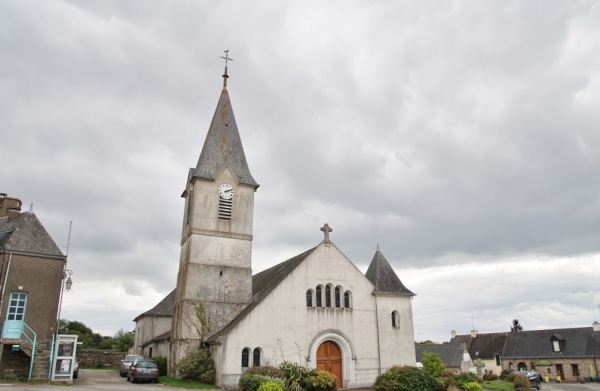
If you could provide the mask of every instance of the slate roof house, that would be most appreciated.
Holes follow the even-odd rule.
[[[209,346],[216,369],[216,384],[225,388],[236,388],[240,375],[251,366],[276,365],[285,360],[328,371],[336,377],[339,387],[350,388],[370,386],[378,375],[394,365],[415,365],[412,308],[413,293],[404,286],[378,247],[366,273],[362,273],[330,240],[331,229],[326,223],[321,229],[325,238],[315,247],[252,276],[252,254],[254,195],[259,186],[250,173],[226,85],[228,76],[226,66],[223,88],[196,167],[189,170],[185,189],[182,195],[185,201],[182,225],[181,251],[170,335],[166,338],[150,332],[149,324],[153,310],[137,317],[135,353],[141,352],[160,337],[169,348],[169,373],[176,374],[176,364],[188,352],[203,343]],[[196,311],[199,307],[204,314],[206,323],[200,322]],[[164,309],[160,304],[155,307],[157,313]],[[163,307],[171,306],[168,299]]]
[[[48,379],[50,370],[50,355],[56,324],[66,258],[36,216],[32,211],[21,213],[21,201],[1,193],[0,198],[0,257],[1,310],[2,333],[0,344],[0,375],[13,375],[33,379]]]
[[[596,322],[591,327],[569,328],[483,334],[479,334],[475,331],[470,335],[453,335],[450,344],[467,343],[467,347],[471,356],[475,358],[478,352],[486,364],[485,371],[492,371],[498,375],[502,369],[515,370],[535,370],[539,373],[548,381],[554,381],[558,380],[572,382],[598,377],[600,349],[600,324]],[[490,362],[494,363],[488,366]]]
[[[445,344],[425,345],[417,344],[415,345],[416,353],[416,359],[417,363],[422,363],[423,353],[426,352],[436,354],[444,363],[447,370],[453,373],[460,373],[469,371],[473,366],[473,362],[465,346]]]

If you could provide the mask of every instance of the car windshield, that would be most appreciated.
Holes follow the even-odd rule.
[[[139,361],[136,366],[139,368],[157,368],[157,364],[155,362],[145,361]]]
[[[132,362],[136,360],[137,359],[139,359],[143,357],[141,356],[126,356],[124,360],[126,362]]]

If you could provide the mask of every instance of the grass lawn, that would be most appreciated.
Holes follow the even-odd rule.
[[[219,387],[215,385],[209,385],[189,380],[177,379],[167,376],[159,376],[159,383],[174,387],[184,388],[191,389],[219,389]]]
[[[514,389],[512,385],[512,383],[498,380],[494,381],[485,381],[481,384],[483,390],[493,390],[510,391],[514,391]]]

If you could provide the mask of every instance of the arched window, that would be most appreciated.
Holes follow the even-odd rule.
[[[340,308],[341,306],[341,289],[340,287],[336,287],[335,290],[335,306],[336,308]]]
[[[344,307],[347,308],[352,308],[351,292],[350,291],[346,291],[345,293],[344,291]]]
[[[306,306],[308,307],[312,307],[313,305],[313,294],[312,290],[308,289],[306,293]]]
[[[329,285],[327,285],[325,291],[325,297],[326,307],[329,308],[331,307],[331,286]]]
[[[320,285],[316,287],[316,307],[322,307],[322,288]]]
[[[241,364],[242,368],[247,368],[249,365],[249,361],[250,349],[246,348],[245,347],[242,351],[242,360]]]
[[[527,365],[525,363],[521,362],[517,364],[518,371],[527,371]]]
[[[259,348],[255,348],[253,351],[253,367],[258,367],[260,366],[260,362],[261,352]]]
[[[393,328],[400,328],[400,317],[398,311],[392,311],[391,315],[392,325]]]

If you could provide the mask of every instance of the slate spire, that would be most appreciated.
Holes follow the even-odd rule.
[[[219,173],[228,166],[240,183],[257,187],[259,186],[252,176],[247,163],[237,125],[226,85],[228,76],[226,64],[224,76],[224,85],[212,120],[196,168],[191,170],[191,176],[214,180]],[[227,57],[226,61],[233,60]]]
[[[397,275],[380,250],[379,245],[374,256],[365,275],[369,281],[375,285],[375,294],[388,294],[410,296],[415,296],[415,294],[404,286]]]

